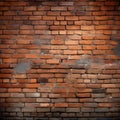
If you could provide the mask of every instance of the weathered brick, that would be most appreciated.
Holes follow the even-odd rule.
[[[49,98],[37,98],[36,101],[39,102],[43,103],[46,102],[44,103],[48,102],[46,103],[50,102],[50,99]]]
[[[79,112],[80,112],[80,108],[66,108],[66,112],[76,112],[74,113]]]

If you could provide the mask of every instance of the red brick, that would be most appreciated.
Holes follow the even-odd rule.
[[[94,26],[81,26],[81,30],[94,30]]]
[[[77,54],[77,51],[75,50],[64,50],[64,54],[72,54],[70,55],[74,54]]]
[[[50,29],[53,30],[65,30],[65,26],[51,26]]]
[[[19,29],[23,29],[28,30],[26,29],[30,30],[28,29],[33,29],[33,26],[29,25],[23,25],[19,27],[21,28]]]
[[[101,30],[99,29],[103,30],[107,30],[111,29],[111,26],[107,25],[99,25],[94,27],[96,28],[94,29]]]
[[[5,30],[4,29],[3,34],[8,35],[12,35],[10,34],[16,35],[20,32],[17,30]]]
[[[55,103],[55,107],[68,107],[68,103]]]
[[[78,20],[78,16],[66,16],[66,20],[76,20],[74,21]]]
[[[96,103],[84,103],[83,106],[86,107],[92,107],[90,108],[94,107],[96,107],[94,108],[98,107],[98,104]]]
[[[58,7],[51,7],[51,10],[54,11],[66,11],[67,9],[67,7],[60,7],[56,6]]]
[[[85,98],[89,98],[91,96],[90,93],[80,93],[76,95],[78,96],[76,97]]]
[[[70,103],[67,105],[71,108],[79,108],[83,106],[82,103]]]
[[[30,6],[28,7],[24,7],[24,11],[36,11],[37,9],[37,7],[35,6]]]
[[[29,106],[22,108],[22,112],[35,112],[35,108],[33,107],[27,107]]]
[[[9,92],[15,93],[13,92],[17,93],[15,92],[21,92],[21,89],[19,88],[9,88],[8,91]]]
[[[34,84],[25,84],[25,87],[28,88],[36,88],[40,87],[40,84],[36,84],[38,83]]]
[[[78,41],[76,40],[68,40],[64,42],[66,43],[64,44],[69,45],[78,45]]]
[[[39,58],[39,54],[25,54],[25,58]]]
[[[71,30],[78,30],[82,28],[79,26],[75,26],[73,25],[69,26],[71,25],[68,26],[67,24],[66,29]]]
[[[102,84],[102,88],[116,88],[116,85],[114,84]]]
[[[37,98],[36,101],[42,103],[49,103],[50,101],[50,99],[48,98]]]
[[[64,44],[64,40],[55,40],[57,39],[51,41],[51,43],[55,45],[59,45]]]
[[[59,59],[48,59],[47,62],[49,64],[59,64]]]
[[[41,20],[43,18],[40,16],[31,16],[30,15],[29,20]]]
[[[36,90],[37,89],[31,89],[25,88],[21,91],[27,93],[33,93],[34,92],[35,94]]]
[[[95,20],[108,20],[110,18],[107,16],[95,16]]]
[[[103,107],[107,108],[108,107],[112,107],[112,104],[110,103],[99,103],[98,105],[99,107]]]
[[[46,20],[56,20],[56,16],[43,16],[43,18],[41,19]]]
[[[46,30],[50,28],[49,27],[45,25],[36,25],[38,26],[34,26],[34,29]]]
[[[21,29],[20,34],[24,34],[22,35],[26,34],[31,35],[29,34],[34,34],[34,30],[22,30]]]
[[[57,16],[57,20],[59,20],[63,21],[65,19],[64,16]]]

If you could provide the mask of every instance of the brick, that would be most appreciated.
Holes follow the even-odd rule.
[[[24,34],[22,35],[26,34],[31,35],[29,34],[34,34],[34,30],[22,30],[21,29],[20,34]]]
[[[50,108],[44,108],[40,109],[42,108],[37,108],[37,112],[43,113],[46,112],[50,112]]]
[[[64,16],[57,16],[57,20],[64,20]]]
[[[88,107],[86,108],[81,108],[81,111],[84,112],[94,112],[94,108],[90,108]]]
[[[67,7],[51,7],[51,10],[54,11],[66,11],[67,9]]]
[[[108,20],[110,18],[107,16],[95,16],[95,20]]]
[[[78,43],[78,41],[76,40],[69,40],[64,42],[66,43],[64,44],[69,45],[77,45]]]
[[[105,94],[104,93],[101,93],[97,94],[92,94],[93,99],[94,98],[98,97],[99,98],[104,98],[105,96]]]
[[[66,101],[72,103],[77,103],[78,101],[78,99],[76,98],[67,98]]]
[[[37,98],[36,101],[42,103],[49,103],[50,101],[50,99],[48,98]]]
[[[68,107],[68,103],[55,103],[55,107],[59,107],[57,108],[64,107]]]
[[[101,112],[99,113],[104,112],[108,112],[110,110],[107,108],[97,108],[96,107],[95,112]]]
[[[64,54],[72,54],[70,55],[74,54],[77,54],[77,51],[75,50],[64,50]]]
[[[30,7],[26,7],[25,6],[24,11],[36,11],[37,7],[36,9],[36,6],[28,6]]]
[[[17,92],[21,92],[21,89],[19,88],[10,88],[9,87],[8,92],[16,93]]]
[[[33,93],[34,92],[35,94],[36,90],[37,89],[29,89],[25,88],[21,91],[24,93],[24,92],[27,93]]]
[[[82,28],[79,26],[70,25],[68,26],[67,24],[66,29],[69,30],[78,30]]]
[[[43,18],[41,19],[46,20],[56,20],[56,17],[54,16],[43,16]]]
[[[100,29],[103,30],[108,30],[112,27],[108,25],[98,25],[100,26],[95,26],[95,29],[100,30]]]
[[[26,93],[25,96],[28,97],[40,97],[40,93]]]
[[[22,112],[35,112],[35,108],[31,107],[24,107],[23,109],[22,107]]]
[[[74,21],[78,20],[78,16],[66,16],[66,20],[76,20]]]
[[[75,112],[80,112],[80,108],[66,108],[66,112],[72,112],[77,113]]]
[[[92,107],[90,108],[94,107],[92,108],[96,107],[94,108],[98,107],[98,104],[96,103],[84,103],[83,106],[86,107]]]
[[[9,93],[0,93],[0,98],[4,98],[2,97],[6,98],[11,96],[10,95]]]
[[[110,103],[99,103],[98,106],[100,107],[107,108],[112,107],[112,104]]]
[[[15,97],[22,98],[26,96],[22,93],[12,93],[11,92],[10,97]]]
[[[68,49],[73,50],[81,50],[83,48],[79,45],[74,45],[70,43],[72,42],[67,41],[68,43],[66,44],[70,44],[68,47]],[[75,44],[75,43],[74,42],[74,44]]]
[[[57,59],[48,59],[47,62],[49,64],[59,64],[59,60]]]
[[[81,30],[94,30],[94,26],[81,26]]]
[[[33,26],[31,25],[24,25],[20,26],[20,29],[25,29],[26,30],[33,29]]]
[[[29,20],[41,20],[43,18],[40,16],[31,16],[30,15]]]
[[[85,98],[89,98],[90,97],[90,93],[80,93],[76,95],[78,96],[76,97]]]
[[[70,103],[67,105],[71,108],[79,108],[83,106],[82,103]]]
[[[114,84],[102,84],[102,87],[105,88],[116,88],[116,85]]]
[[[50,29],[53,30],[65,30],[65,26],[51,26]]]
[[[51,44],[57,45],[61,45],[64,44],[64,40],[53,40],[52,39]]]

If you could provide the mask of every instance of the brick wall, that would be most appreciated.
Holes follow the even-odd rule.
[[[120,44],[120,4],[119,0],[46,0],[0,0],[0,69],[0,119],[3,120],[118,120],[120,117]]]

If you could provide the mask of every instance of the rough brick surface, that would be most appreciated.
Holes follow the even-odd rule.
[[[119,0],[45,0],[1,0],[0,3],[0,119],[3,120],[120,120],[120,44],[120,4]]]

